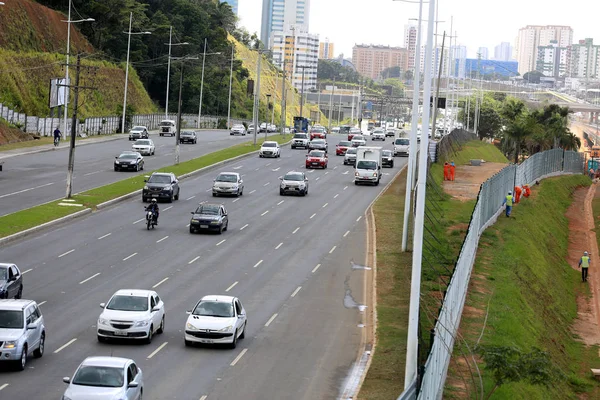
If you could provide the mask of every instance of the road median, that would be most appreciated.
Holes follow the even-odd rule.
[[[144,174],[79,193],[73,196],[71,201],[58,200],[13,213],[0,217],[0,245],[27,235],[63,222],[65,217],[82,216],[84,210],[94,211],[133,197],[140,192],[144,184]],[[172,172],[181,179],[194,175],[207,169],[257,152],[264,139],[260,139],[255,146],[250,142],[243,143],[224,149],[175,165],[147,172]],[[276,135],[268,139],[287,145],[290,139],[290,135]]]

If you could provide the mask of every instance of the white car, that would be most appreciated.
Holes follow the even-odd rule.
[[[396,138],[394,142],[394,156],[402,155],[409,156],[410,140],[407,138]]]
[[[219,195],[234,195],[238,197],[243,195],[244,186],[243,181],[239,173],[235,172],[221,172],[214,181],[212,189],[213,198]]]
[[[280,157],[281,153],[280,147],[278,143],[279,142],[271,141],[265,141],[261,146],[261,147],[259,151],[259,156],[260,158],[267,157],[276,157],[276,158]]]
[[[72,378],[64,377],[62,381],[69,385],[62,397],[63,400],[115,399],[124,400],[141,400],[143,392],[143,376],[142,371],[133,360],[119,357],[108,357],[88,357],[80,364]]]
[[[97,328],[97,333],[98,341],[103,342],[110,338],[142,339],[150,343],[155,333],[160,334],[164,332],[165,320],[165,313],[164,304],[156,292],[148,290],[128,289],[124,289],[118,291],[112,296],[107,304],[101,302],[100,307],[104,309],[98,319]]]
[[[340,127],[333,127],[332,126],[331,131],[332,134],[336,134],[340,133]]]
[[[365,146],[366,144],[366,139],[361,135],[356,135],[352,138],[351,142],[353,147]]]
[[[387,128],[386,131],[385,136],[387,137],[389,136],[394,137],[396,134],[396,129],[394,128]]]
[[[280,195],[285,195],[290,193],[297,194],[305,197],[308,193],[308,186],[309,184],[307,176],[302,172],[290,171],[281,178],[280,191]]]
[[[246,130],[243,124],[236,124],[232,126],[230,133],[230,135],[239,135],[237,134],[244,136],[246,135]]]
[[[372,141],[378,140],[385,141],[385,139],[386,135],[384,130],[382,129],[375,129],[372,133],[371,138],[372,136]]]
[[[136,141],[135,141],[132,147],[132,150],[138,152],[143,155],[154,155],[155,153],[155,146],[152,140],[150,139],[140,139]]]
[[[239,299],[231,296],[211,295],[209,296],[204,296],[194,307],[191,311],[188,311],[189,316],[185,325],[184,335],[185,345],[189,346],[195,343],[213,344],[228,343],[232,349],[236,347],[238,339],[245,338],[247,319],[246,312],[242,304]]]

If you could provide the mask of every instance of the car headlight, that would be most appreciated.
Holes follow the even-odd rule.
[[[119,164],[119,161],[115,161],[115,164]]]
[[[358,172],[357,172],[355,172],[355,176],[357,176],[358,178],[359,174]]]
[[[150,322],[152,320],[141,320],[143,321],[138,321],[135,323],[135,327],[142,327],[147,326]]]
[[[17,346],[17,342],[15,341],[6,341],[4,344],[4,348],[7,349],[12,349],[16,347]]]
[[[379,175],[377,173],[373,173],[373,177],[377,177]]]
[[[217,220],[214,221],[211,221],[211,224],[218,224],[221,222]]]
[[[300,183],[299,186],[301,188],[305,187],[305,183]]]
[[[149,189],[147,185],[145,186],[144,187],[144,188],[142,189],[147,190]]]
[[[230,326],[227,326],[219,330],[219,332],[226,332],[230,331],[233,327],[233,325],[228,325]]]
[[[109,325],[109,321],[108,319],[100,318],[98,320],[98,325]]]
[[[188,322],[187,324],[186,322],[186,329],[191,330],[198,330],[198,328],[194,326],[194,325]]]

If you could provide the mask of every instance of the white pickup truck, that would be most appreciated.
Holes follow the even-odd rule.
[[[356,186],[360,183],[370,183],[374,185],[378,185],[382,176],[382,147],[366,147],[362,146],[357,148],[354,182]]]

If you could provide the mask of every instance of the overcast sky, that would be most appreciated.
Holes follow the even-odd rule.
[[[546,0],[442,0],[438,2],[439,21],[437,32],[441,34],[445,29],[449,34],[451,16],[455,17],[452,31],[457,31],[458,43],[467,46],[469,57],[474,57],[479,47],[488,47],[492,58],[495,46],[502,42],[510,42],[513,47],[519,28],[529,25],[567,25],[573,28],[575,41],[589,37],[595,38],[595,44],[600,44],[600,31],[597,20],[600,16],[600,3],[596,0],[571,0],[553,3]],[[403,46],[404,26],[410,18],[418,18],[418,5],[389,0],[311,0],[311,7],[309,27],[310,32],[319,35],[322,42],[326,37],[335,43],[335,54],[344,53],[345,58],[351,58],[353,45],[357,43]],[[262,0],[239,0],[239,15],[241,25],[250,31],[260,33]],[[424,4],[423,19],[428,19],[428,4]]]

